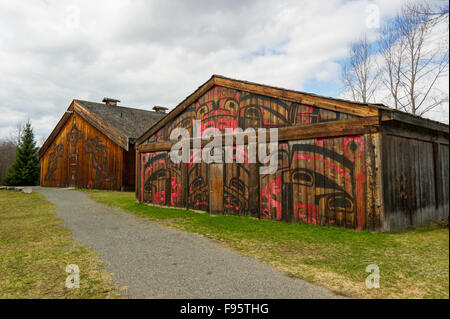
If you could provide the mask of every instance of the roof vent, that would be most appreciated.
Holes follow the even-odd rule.
[[[160,106],[154,106],[153,109],[155,112],[160,113],[167,113],[165,112],[169,109],[168,108]]]
[[[117,103],[121,101],[119,100],[110,98],[106,98],[106,97],[101,101],[105,103],[106,103],[107,106],[117,106]]]

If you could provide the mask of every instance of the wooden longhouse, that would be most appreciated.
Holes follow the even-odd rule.
[[[141,202],[208,211],[212,214],[236,214],[268,219],[324,225],[334,225],[358,230],[393,231],[419,225],[429,221],[448,217],[449,188],[449,126],[441,123],[421,118],[380,105],[358,103],[226,78],[214,75],[155,125],[149,123],[147,131],[136,141],[136,199]],[[195,161],[201,151],[191,149],[189,163],[174,164],[168,155],[175,142],[168,138],[175,128],[182,127],[188,129],[192,137],[192,119],[201,120],[201,132],[213,126],[223,132],[225,128],[278,128],[278,170],[272,175],[259,175],[260,164],[247,161],[249,144],[233,145],[233,163],[207,163]],[[203,140],[200,145],[205,146],[209,141]]]
[[[118,100],[104,98],[104,104],[78,100],[73,100],[69,107],[40,150],[41,169],[40,186],[71,187],[116,190],[134,190],[135,176],[135,141],[148,127],[165,116],[164,112],[156,112],[124,107],[117,105]]]

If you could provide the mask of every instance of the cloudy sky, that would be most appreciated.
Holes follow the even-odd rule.
[[[103,1],[68,1],[54,0],[12,1],[0,0],[0,138],[8,136],[17,122],[30,118],[40,141],[47,137],[74,98],[99,101],[104,97],[119,98],[122,105],[150,109],[155,105],[163,105],[172,108],[214,74],[336,97],[342,94],[339,78],[342,59],[346,56],[349,44],[364,32],[377,33],[377,19],[388,19],[394,15],[405,0],[303,1],[229,0],[155,1],[127,0]],[[432,118],[448,121],[448,105],[446,110],[433,113]],[[448,95],[448,75],[444,82]]]

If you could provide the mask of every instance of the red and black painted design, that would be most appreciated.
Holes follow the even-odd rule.
[[[249,215],[249,187],[248,183],[249,173],[249,168],[248,155],[244,146],[234,146],[233,148],[232,157],[233,163],[225,163],[224,178],[224,213],[228,214],[245,215]]]
[[[292,142],[288,144],[280,144],[278,153],[279,165],[277,173],[261,177],[260,211],[263,218],[291,221],[300,221],[312,224],[345,224],[349,227],[363,228],[362,214],[363,194],[365,187],[365,168],[362,156],[364,148],[364,141],[359,135],[350,137]]]
[[[279,166],[277,172],[271,175],[259,175],[259,214],[261,218],[302,222],[314,224],[343,224],[347,227],[362,228],[363,220],[365,171],[363,155],[364,143],[360,136],[344,137],[303,141],[294,141],[279,144]],[[323,109],[312,105],[291,102],[223,87],[215,86],[149,139],[148,142],[157,142],[168,141],[172,131],[177,128],[186,128],[192,136],[202,136],[206,129],[215,128],[225,133],[225,129],[270,128],[312,124],[349,119],[356,116]],[[202,150],[191,150],[192,154],[187,169],[187,185],[182,187],[179,168],[169,171],[171,163],[167,152],[141,154],[141,201],[170,205],[179,197],[172,196],[174,191],[179,194],[187,191],[185,204],[188,208],[208,211],[210,206],[210,188],[211,178],[207,164],[201,160]],[[247,215],[249,211],[250,167],[248,160],[247,147],[233,147],[233,163],[223,163],[223,212],[229,214]],[[197,132],[193,132],[193,120],[202,121]],[[245,159],[240,163],[236,162],[237,158]]]
[[[354,116],[333,111],[321,109],[313,105],[307,105],[285,101],[278,99],[236,90],[226,88],[219,86],[215,86],[201,98],[186,109],[181,115],[176,118],[165,127],[149,138],[147,142],[157,142],[169,140],[170,134],[175,128],[182,127],[188,129],[191,135],[196,133],[199,137],[207,128],[216,128],[223,131],[227,128],[240,128],[245,129],[250,127],[257,128],[269,128],[296,125],[305,125],[351,118]],[[192,120],[201,120],[201,126],[198,132],[192,132]]]
[[[170,161],[167,152],[154,152],[150,153],[141,154],[141,167],[143,168],[141,172],[142,190],[143,190],[141,196],[142,201],[163,205],[175,206],[177,207],[181,205],[181,175],[180,164],[175,164]]]
[[[189,182],[188,191],[188,208],[196,209],[201,210],[209,210],[209,183],[210,179],[209,175],[209,171],[206,163],[201,159],[202,155],[202,149],[197,150],[193,150],[192,154],[191,154],[188,166],[188,184]]]

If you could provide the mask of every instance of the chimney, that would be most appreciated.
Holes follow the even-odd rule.
[[[105,103],[106,103],[107,106],[117,106],[117,103],[121,101],[119,100],[110,98],[106,98],[106,97],[101,101]]]
[[[166,113],[166,110],[168,110],[168,108],[160,106],[154,106],[153,109],[155,112],[160,113]]]

